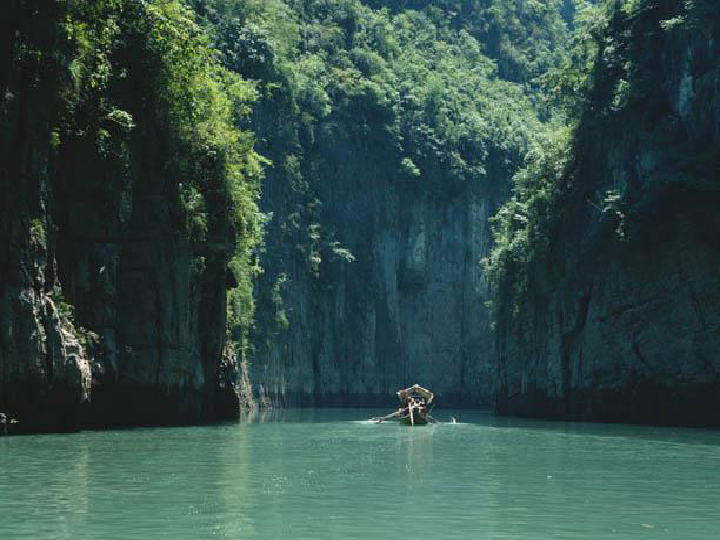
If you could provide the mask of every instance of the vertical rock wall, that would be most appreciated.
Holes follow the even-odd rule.
[[[265,270],[259,292],[267,295],[260,298],[251,378],[262,403],[267,405],[304,406],[391,406],[396,389],[417,382],[431,387],[444,405],[482,406],[490,403],[492,376],[492,344],[487,307],[488,287],[480,260],[487,255],[490,239],[488,220],[504,197],[510,175],[500,152],[493,153],[487,164],[489,182],[484,185],[460,185],[445,178],[441,170],[410,179],[399,176],[391,152],[379,147],[362,148],[363,143],[336,126],[334,132],[316,135],[312,156],[320,165],[311,171],[318,228],[354,256],[350,262],[324,245],[316,246],[319,265],[308,264],[308,246],[301,238],[296,210],[303,202],[287,195],[289,190],[269,175],[264,188],[263,205],[273,213],[266,241]],[[280,304],[267,296],[274,286],[279,290]],[[281,309],[288,325],[279,324],[275,313]]]
[[[650,2],[628,19],[620,14],[613,19],[596,74],[597,80],[591,105],[577,133],[570,188],[561,201],[564,213],[551,231],[548,250],[528,267],[526,292],[516,298],[517,314],[508,308],[497,323],[497,408],[500,413],[565,418],[720,426],[720,195],[720,9],[716,3]],[[505,286],[512,288],[519,278],[511,273]],[[623,80],[628,94],[617,94]]]
[[[137,126],[131,133],[107,133],[118,143],[108,154],[99,153],[92,135],[71,137],[59,144],[58,129],[62,114],[68,114],[63,97],[70,58],[57,30],[62,16],[61,6],[39,7],[11,1],[4,22],[10,31],[3,33],[3,54],[9,49],[11,60],[0,67],[0,409],[19,421],[13,431],[57,430],[93,426],[181,423],[237,415],[239,404],[235,358],[226,351],[226,273],[233,242],[226,218],[227,194],[208,197],[208,242],[193,242],[180,224],[178,180],[172,176],[167,130],[147,96],[141,96],[136,108]],[[13,54],[13,48],[41,52],[35,55]]]
[[[57,104],[57,83],[44,78],[43,66],[13,64],[14,37],[21,18],[20,4],[13,1],[7,10],[3,35],[3,53],[11,53],[2,63],[0,82],[0,239],[0,409],[13,419],[22,418],[21,429],[71,429],[78,424],[84,407],[91,398],[92,377],[87,351],[67,313],[50,293],[55,277],[53,231],[49,224],[51,131],[54,111]],[[49,31],[49,21],[38,16],[36,32]]]

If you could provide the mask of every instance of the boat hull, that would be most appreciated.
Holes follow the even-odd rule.
[[[419,417],[420,416],[416,415],[414,417],[414,423],[412,423],[409,417],[410,416],[401,418],[401,423],[408,426],[423,426],[427,424],[428,423],[427,419]]]

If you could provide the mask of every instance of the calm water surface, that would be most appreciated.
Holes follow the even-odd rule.
[[[28,539],[172,539],[387,539],[391,538],[472,539],[670,539],[683,540],[720,539],[720,432],[607,425],[570,424],[498,419],[477,411],[446,411],[461,422],[411,429],[392,423],[377,425],[360,422],[380,411],[360,410],[307,410],[252,416],[239,423],[192,428],[146,429],[8,438],[0,438],[0,539]]]

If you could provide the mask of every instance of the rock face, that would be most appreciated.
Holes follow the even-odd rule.
[[[37,84],[20,99],[14,99],[13,90],[17,93],[13,73],[3,72],[2,81],[8,81],[8,90],[3,86],[1,139],[2,171],[0,178],[0,408],[12,418],[21,418],[20,429],[71,429],[78,424],[84,406],[91,398],[92,376],[86,347],[80,344],[76,328],[49,293],[55,272],[53,249],[47,230],[49,180],[47,176],[50,147],[49,133],[47,127],[54,96],[54,87]]]
[[[497,411],[504,414],[580,419],[720,426],[720,127],[720,7],[715,3],[699,2],[691,6],[679,1],[649,2],[629,19],[618,13],[609,27],[615,58],[606,41],[597,70],[596,89],[577,133],[570,187],[561,202],[566,214],[551,231],[548,250],[527,269],[528,281],[515,316],[508,312],[497,323]]]
[[[492,379],[492,343],[487,306],[488,287],[481,261],[487,254],[491,238],[488,221],[507,194],[513,170],[521,163],[528,139],[540,123],[523,85],[516,82],[529,73],[483,54],[518,58],[565,42],[565,23],[555,13],[558,3],[543,11],[545,19],[532,28],[555,35],[541,47],[502,34],[498,20],[531,20],[537,23],[536,13],[516,5],[508,11],[491,2],[375,1],[331,5],[320,2],[288,3],[300,29],[295,40],[281,39],[282,48],[252,25],[226,33],[245,36],[242,41],[233,39],[228,59],[243,76],[260,80],[270,89],[255,107],[255,132],[262,145],[258,151],[272,160],[263,189],[262,209],[272,216],[268,224],[262,274],[257,290],[257,323],[252,337],[251,379],[261,404],[295,406],[391,406],[396,389],[415,383],[430,386],[444,405],[482,406],[490,403]],[[392,53],[381,35],[397,36],[397,51]],[[288,65],[312,67],[313,71],[287,70]],[[507,53],[512,40],[518,54]]]
[[[33,8],[13,2],[2,39],[12,57],[0,70],[0,368],[0,410],[19,421],[13,431],[66,430],[92,426],[180,423],[237,415],[239,405],[235,356],[226,353],[226,273],[232,242],[225,217],[225,202],[207,198],[208,210],[218,216],[208,221],[208,242],[193,242],[179,225],[178,183],[169,178],[167,139],[163,124],[148,109],[135,130],[107,155],[99,155],[91,135],[57,143],[57,127],[63,107],[63,71],[69,62],[57,32],[58,9]],[[34,60],[12,55],[13,47],[39,51]]]
[[[510,174],[501,161],[501,152],[494,153],[487,164],[489,182],[483,186],[455,185],[441,174],[416,179],[398,178],[389,155],[380,148],[363,148],[338,127],[334,132],[316,134],[312,153],[322,165],[310,173],[314,179],[317,228],[330,232],[332,241],[309,247],[302,240],[296,209],[302,204],[270,175],[263,192],[263,206],[273,212],[266,240],[265,272],[259,290],[269,296],[260,297],[251,380],[263,405],[304,406],[391,406],[396,389],[418,382],[431,387],[443,405],[489,405],[492,380],[492,344],[487,307],[488,287],[480,261],[487,254],[490,238],[488,221],[504,198]],[[318,262],[308,261],[308,249],[314,250]]]
[[[74,182],[69,192],[56,194],[56,219],[59,229],[56,252],[59,281],[75,309],[76,319],[98,336],[93,351],[96,368],[90,417],[92,423],[118,422],[127,424],[188,422],[234,414],[238,410],[234,386],[226,387],[234,404],[218,394],[226,377],[221,370],[234,374],[234,366],[223,353],[226,341],[225,294],[227,255],[223,247],[203,246],[201,259],[188,238],[173,229],[173,199],[177,196],[162,175],[145,174],[141,169],[131,176],[111,210],[97,206],[93,190],[84,199],[82,186]],[[214,410],[220,400],[225,405],[229,410]],[[132,209],[123,215],[123,205]],[[149,141],[142,134],[142,145]]]

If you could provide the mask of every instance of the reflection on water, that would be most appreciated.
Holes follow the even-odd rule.
[[[416,537],[544,540],[548,539],[663,538],[682,540],[717,539],[720,525],[720,431],[540,422],[495,418],[479,412],[453,411],[439,417],[455,416],[461,423],[409,428],[391,423],[377,425],[360,421],[378,414],[376,410],[304,410],[249,412],[237,423],[192,428],[146,429],[0,439],[0,539],[203,539],[207,538],[258,539],[311,539]]]

